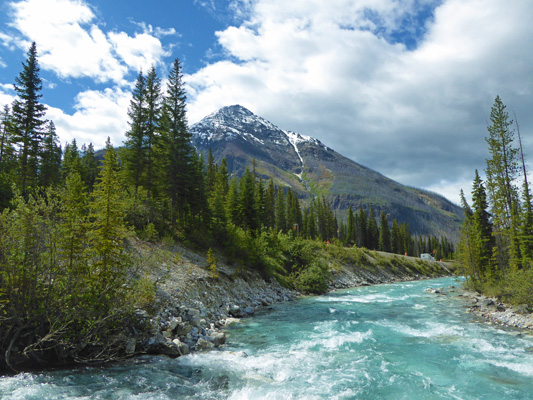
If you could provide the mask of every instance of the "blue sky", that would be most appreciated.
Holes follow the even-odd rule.
[[[44,81],[43,101],[63,143],[76,138],[79,144],[93,142],[96,148],[102,147],[108,135],[119,146],[127,129],[127,112],[131,89],[140,68],[147,70],[153,63],[164,79],[174,58],[182,60],[188,94],[188,117],[191,124],[224,105],[241,104],[280,127],[317,138],[340,153],[405,184],[433,190],[457,202],[460,187],[469,193],[475,169],[483,170],[488,155],[484,139],[491,105],[499,94],[511,114],[516,113],[528,156],[533,154],[533,24],[529,23],[533,8],[532,0],[290,0],[128,0],[0,0],[0,107],[13,101],[12,85],[32,40],[37,42],[42,77]]]

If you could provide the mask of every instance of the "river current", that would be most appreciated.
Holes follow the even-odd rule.
[[[103,367],[88,367],[39,373],[23,373],[8,377],[0,377],[0,399],[247,399],[484,399],[533,399],[533,337],[487,325],[465,311],[464,303],[455,296],[429,293],[425,289],[459,284],[450,278],[364,287],[334,292],[323,296],[302,298],[294,302],[280,304],[232,327],[229,332],[227,344],[218,350],[172,359],[161,357],[142,357],[126,363]]]

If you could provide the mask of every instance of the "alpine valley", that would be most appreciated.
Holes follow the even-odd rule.
[[[291,186],[302,201],[308,202],[317,197],[323,197],[329,201],[339,217],[344,219],[350,206],[356,212],[361,207],[367,212],[371,203],[377,216],[384,209],[390,222],[395,218],[401,223],[408,222],[412,234],[421,235],[447,236],[450,240],[457,241],[463,217],[462,209],[438,194],[415,188],[405,186],[386,177],[343,156],[314,138],[281,129],[239,105],[224,107],[191,126],[190,130],[196,150],[206,157],[210,149],[215,160],[218,164],[225,156],[229,173],[239,177],[247,167],[251,168],[255,160],[255,171],[263,179],[273,179],[275,184],[281,187]]]

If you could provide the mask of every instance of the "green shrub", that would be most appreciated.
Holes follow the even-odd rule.
[[[292,279],[292,283],[295,289],[307,294],[318,294],[326,292],[328,288],[328,268],[323,262],[315,261],[315,262],[295,275]]]

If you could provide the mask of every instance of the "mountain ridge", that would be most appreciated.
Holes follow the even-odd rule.
[[[384,208],[391,223],[395,217],[400,223],[407,222],[414,234],[427,235],[445,235],[452,240],[457,241],[459,237],[459,230],[463,215],[462,209],[439,194],[403,185],[338,153],[315,138],[291,131],[284,130],[240,105],[233,105],[224,107],[208,115],[190,128],[193,144],[199,152],[206,156],[210,148],[217,164],[225,156],[230,174],[240,176],[255,159],[256,172],[264,179],[272,178],[278,186],[291,186],[303,201],[309,201],[316,196],[324,196],[331,204],[341,218],[345,216],[350,205],[355,212],[361,207],[367,211],[371,203],[378,214]]]

